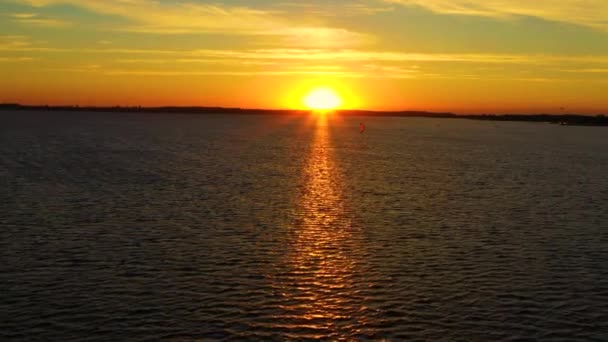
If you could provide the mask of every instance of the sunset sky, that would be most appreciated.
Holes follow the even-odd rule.
[[[452,111],[461,113],[548,112],[608,113],[608,0],[428,0],[294,1],[246,0],[208,1],[186,0],[0,0],[0,102],[17,102],[29,104],[128,105],[185,105],[273,108],[296,108],[310,89],[320,86],[332,88],[342,96],[344,107],[362,109]]]

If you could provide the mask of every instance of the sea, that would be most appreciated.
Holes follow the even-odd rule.
[[[608,128],[564,126],[539,123],[420,118],[355,117],[326,114],[286,115],[214,115],[129,113],[0,111],[0,341],[563,341],[608,341]],[[360,134],[360,122],[367,128]]]

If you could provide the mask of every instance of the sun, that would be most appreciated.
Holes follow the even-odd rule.
[[[312,110],[321,111],[328,111],[333,110],[339,108],[342,104],[343,100],[333,89],[325,87],[320,87],[312,90],[304,96],[303,101],[304,105],[308,108]]]

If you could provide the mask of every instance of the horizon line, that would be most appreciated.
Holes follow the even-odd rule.
[[[28,104],[5,102],[0,102],[0,109],[71,109],[69,110],[78,109],[84,110],[88,109],[101,110],[141,110],[139,111],[168,109],[175,110],[204,110],[208,111],[219,110],[225,112],[220,114],[226,114],[231,111],[250,112],[274,112],[297,113],[310,113],[317,112],[316,110],[300,108],[258,108],[236,107],[214,106],[188,105],[169,105],[155,106],[133,105],[80,105],[76,104],[64,105],[36,104]],[[368,109],[341,108],[328,111],[342,114],[355,113],[400,114],[422,114],[452,116],[458,117],[493,116],[569,116],[597,117],[606,116],[608,112],[598,112],[594,114],[583,114],[575,112],[565,112],[560,113],[540,112],[511,113],[505,112],[501,113],[493,112],[478,113],[474,114],[468,113],[460,113],[456,111],[436,111],[409,109],[382,110]]]

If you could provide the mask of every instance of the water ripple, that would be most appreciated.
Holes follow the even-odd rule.
[[[604,341],[608,335],[608,213],[603,206],[608,200],[608,141],[603,129],[529,124],[420,119],[366,118],[367,133],[358,134],[358,118],[303,118],[65,113],[3,113],[0,120],[0,303],[2,317],[1,341],[114,341],[302,340],[513,341],[519,340]]]

